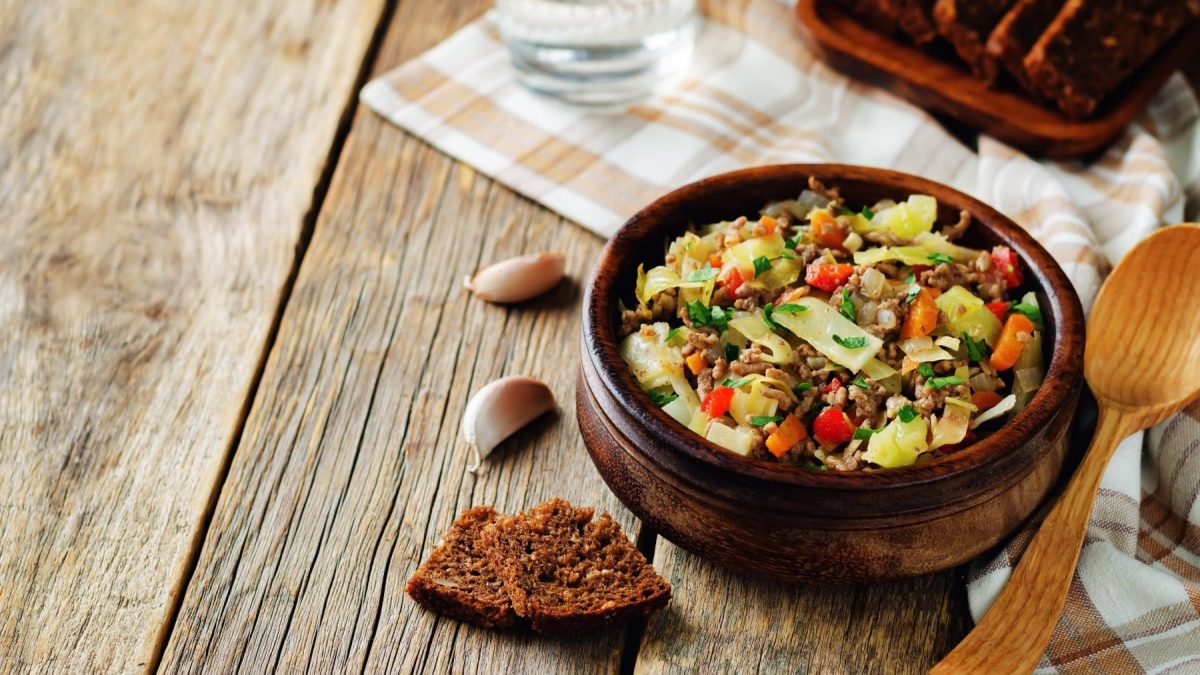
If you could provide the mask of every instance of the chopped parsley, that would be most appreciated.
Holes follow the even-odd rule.
[[[750,425],[761,427],[771,423],[775,423],[777,424],[783,421],[783,417],[773,416],[752,416],[750,419]]]
[[[664,393],[656,391],[648,391],[647,393],[654,404],[660,407],[664,406],[672,402],[678,398],[678,395],[674,393]]]
[[[856,307],[851,299],[849,289],[842,288],[841,299],[839,307],[840,313],[852,322],[856,322],[857,311]]]
[[[925,382],[925,386],[934,389],[940,389],[949,386],[955,386],[964,384],[967,381],[963,378],[958,376],[948,376],[946,377],[934,377],[929,379]]]
[[[928,259],[933,262],[941,264],[942,263],[950,263],[954,262],[954,258],[952,256],[939,252],[933,252],[928,255]]]
[[[905,284],[910,285],[916,283],[916,277],[915,272],[910,272],[907,276],[904,281]]]
[[[1037,306],[1030,303],[1019,302],[1021,303],[1013,303],[1010,307],[1010,311],[1019,313],[1024,315],[1032,321],[1036,326],[1041,327],[1043,324],[1043,318],[1040,310]]]
[[[775,310],[773,303],[767,303],[763,309],[763,321],[768,328],[772,330],[777,330],[779,327],[773,320],[772,316]]]
[[[853,440],[868,440],[875,434],[879,432],[879,430],[861,427],[854,430],[853,435]]]
[[[716,277],[719,272],[719,270],[712,267],[710,263],[705,263],[704,267],[691,273],[688,278],[688,282],[706,282]]]
[[[868,341],[866,337],[851,337],[847,338],[835,334],[832,337],[833,341],[839,345],[847,349],[859,349],[867,346]]]
[[[917,284],[913,284],[908,290],[907,294],[903,301],[904,306],[910,304],[917,298],[923,288]]]
[[[747,376],[736,380],[727,377],[723,382],[721,386],[729,387],[735,389],[739,388],[753,381],[753,376]]]
[[[669,342],[675,337],[677,336],[682,329],[682,327],[676,327],[669,330],[664,339],[664,343]]]
[[[984,341],[975,341],[969,335],[964,332],[961,336],[966,346],[969,360],[977,362],[983,362],[987,357],[988,348]]]
[[[785,247],[789,248],[794,250],[798,248],[801,239],[801,235],[797,235],[790,238],[785,238],[784,243]]]
[[[698,300],[687,303],[687,311],[694,325],[700,327],[711,326],[724,331],[732,314],[719,306],[714,306],[710,308],[705,306]]]
[[[789,313],[794,314],[807,311],[807,307],[794,303],[787,303],[773,308],[773,313]]]
[[[852,216],[857,214],[854,211],[842,206],[834,206],[833,209],[837,216]]]
[[[783,250],[780,254],[779,258],[790,260],[794,260],[795,256],[789,251]]]
[[[799,394],[805,392],[814,388],[813,383],[803,382],[796,385],[793,389],[793,393]]]
[[[899,409],[897,416],[903,423],[907,423],[911,422],[918,417],[918,414],[910,405],[906,405]]]
[[[935,376],[934,370],[930,364],[924,362],[919,364],[918,369],[919,374],[927,378],[931,378]]]
[[[860,388],[869,390],[871,388],[869,384],[866,379],[861,376],[853,380],[851,384]]]
[[[725,356],[727,361],[731,362],[737,360],[740,354],[740,348],[735,344],[727,344],[725,347]]]
[[[873,220],[875,213],[870,207],[864,206],[860,212],[865,219],[869,221]]]
[[[769,259],[764,256],[760,256],[752,260],[755,272],[754,277],[756,278],[771,269],[771,264]]]

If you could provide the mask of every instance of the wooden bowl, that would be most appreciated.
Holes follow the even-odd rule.
[[[608,485],[627,507],[663,536],[695,554],[748,573],[789,581],[868,582],[913,576],[959,565],[996,545],[1035,509],[1058,478],[1065,454],[1069,427],[1081,388],[1084,320],[1080,303],[1063,271],[1040,245],[1006,217],[978,201],[948,187],[907,174],[842,164],[768,166],[723,174],[683,187],[654,202],[627,222],[605,248],[585,298],[582,329],[582,362],[577,385],[576,410],[588,453]],[[872,203],[883,198],[902,200],[914,193],[934,195],[939,201],[939,222],[955,222],[961,208],[971,212],[975,222],[965,241],[981,248],[1004,243],[1019,254],[1026,266],[1025,289],[1037,292],[1046,323],[1047,378],[1029,405],[1010,422],[981,441],[954,454],[916,466],[869,472],[816,471],[738,457],[688,430],[650,402],[618,353],[619,300],[632,307],[637,264],[661,265],[665,242],[679,235],[686,227],[753,214],[769,201],[796,197],[811,176],[839,189],[851,204]]]

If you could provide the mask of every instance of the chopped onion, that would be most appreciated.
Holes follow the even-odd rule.
[[[887,278],[880,272],[876,269],[872,267],[867,269],[861,276],[861,286],[863,294],[868,298],[878,300],[882,295],[884,289],[887,284]]]
[[[900,349],[915,363],[932,362],[952,359],[953,355],[934,345],[931,338],[926,336],[904,339],[900,344]]]
[[[878,310],[878,303],[873,300],[866,300],[857,311],[857,320],[860,325],[870,326],[876,322]]]
[[[950,336],[942,336],[936,340],[935,344],[946,348],[952,351],[957,351],[961,345],[961,341],[957,338]]]
[[[844,248],[852,253],[861,249],[864,243],[862,238],[857,232],[851,232],[846,237],[842,244]]]
[[[982,424],[1002,416],[1006,414],[1013,409],[1016,404],[1016,395],[1010,394],[1004,398],[993,407],[976,417],[971,426],[972,429],[979,427]]]
[[[965,439],[969,424],[971,411],[962,407],[952,405],[945,408],[942,418],[935,421],[932,427],[932,438],[930,449],[961,443]]]
[[[981,372],[969,378],[969,383],[973,391],[995,391],[1003,385],[1003,381],[999,378],[987,373]]]
[[[891,329],[896,327],[898,323],[898,318],[893,310],[885,308],[879,310],[876,317],[876,324],[886,329]]]

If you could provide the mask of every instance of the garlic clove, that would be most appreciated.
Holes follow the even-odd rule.
[[[539,253],[512,258],[498,262],[479,271],[474,277],[465,280],[466,288],[483,300],[495,303],[512,303],[524,301],[545,293],[557,285],[564,275],[565,267],[565,256],[557,253]]]
[[[478,468],[483,458],[487,456],[506,438],[541,415],[555,409],[555,400],[549,387],[543,381],[523,376],[510,376],[491,382],[478,391],[470,400],[464,412],[462,424],[463,436],[475,451],[474,461],[467,469],[473,472]]]

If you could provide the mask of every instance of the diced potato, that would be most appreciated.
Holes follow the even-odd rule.
[[[872,222],[878,221],[880,225],[885,226],[899,237],[903,239],[912,240],[920,234],[931,232],[937,216],[937,200],[929,195],[911,195],[906,202],[900,203],[877,214]]]

